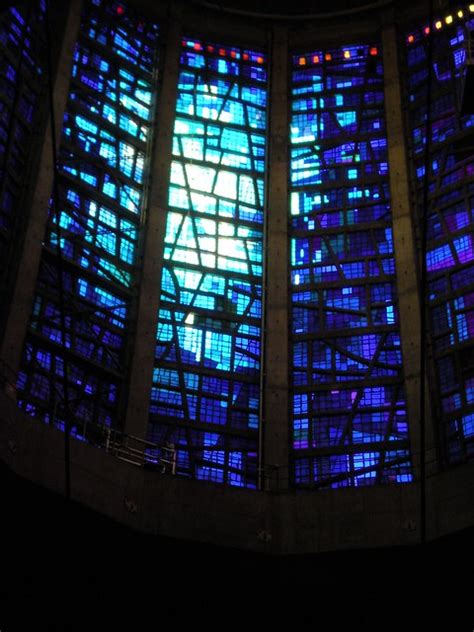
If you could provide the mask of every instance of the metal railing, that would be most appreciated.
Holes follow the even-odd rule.
[[[189,472],[178,471],[178,449],[172,442],[161,445],[108,426],[86,421],[73,420],[70,426],[70,436],[74,439],[102,449],[105,453],[137,467],[149,469],[161,474],[189,476]],[[292,487],[292,478],[290,474],[290,465],[275,465],[262,463],[251,475],[238,469],[229,468],[232,472],[245,478],[247,474],[251,484],[244,483],[246,488],[257,488],[260,480],[261,490],[282,493]],[[17,401],[16,373],[0,358],[0,388],[10,399]],[[53,415],[53,420],[50,425],[64,432],[65,426],[63,421],[55,420]],[[308,484],[307,488],[314,487]]]
[[[168,443],[163,446],[126,433],[108,426],[85,421],[73,420],[71,424],[70,436],[75,439],[103,449],[106,453],[136,466],[142,467],[149,466],[164,474],[176,475],[177,466],[177,453],[174,444]],[[0,388],[6,396],[15,401],[17,397],[17,373],[0,357]],[[53,421],[52,426],[64,431],[64,423]]]
[[[164,445],[160,445],[107,426],[84,421],[80,426],[72,424],[70,436],[73,438],[104,450],[108,454],[133,465],[140,467],[148,466],[163,474],[175,475],[177,467],[177,451],[174,444],[169,443]],[[59,424],[60,429],[64,430],[63,424]]]

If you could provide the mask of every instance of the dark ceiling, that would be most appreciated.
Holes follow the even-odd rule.
[[[399,10],[409,6],[412,8],[416,5],[428,5],[428,0],[299,0],[295,1],[287,0],[198,0],[191,0],[196,4],[201,5],[224,12],[268,15],[295,16],[301,17],[306,16],[313,16],[344,13],[352,14],[357,13],[359,9],[363,11],[375,10],[378,6],[389,5],[396,6]],[[433,10],[437,11],[453,3],[448,0],[433,0]]]
[[[266,0],[225,0],[218,2],[214,0],[214,4],[226,8],[245,10],[262,13],[299,14],[324,13],[328,11],[353,9],[359,6],[370,4],[372,0],[329,0],[299,0],[295,2],[285,1],[287,2]]]
[[[295,2],[286,1],[256,0],[225,0],[221,1],[211,0],[208,2],[203,2],[202,4],[212,5],[225,11],[226,9],[267,14],[302,15],[325,13],[329,11],[337,11],[352,10],[360,6],[374,3],[378,0],[298,0]]]

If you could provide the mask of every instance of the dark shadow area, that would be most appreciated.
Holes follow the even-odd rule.
[[[375,630],[398,629],[473,630],[474,528],[420,548],[414,547],[353,551],[278,558],[136,533],[108,519],[18,477],[2,464],[0,470],[2,509],[2,558],[0,570],[0,628],[2,632],[13,630],[97,629],[165,630],[242,628],[267,630],[269,626],[281,629],[311,628],[317,630],[362,629]]]

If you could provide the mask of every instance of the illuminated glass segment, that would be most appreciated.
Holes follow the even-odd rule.
[[[411,162],[416,185],[415,198],[419,215],[423,206],[424,192],[428,67],[428,42],[432,40],[432,95],[430,125],[431,133],[429,148],[429,193],[427,213],[427,252],[426,256],[430,338],[434,361],[434,406],[439,422],[445,459],[448,464],[458,463],[474,457],[474,157],[473,150],[474,115],[460,116],[461,90],[467,62],[467,33],[474,31],[474,19],[466,19],[467,12],[458,11],[451,22],[437,20],[430,36],[427,27],[415,30],[407,36],[406,61],[407,65],[406,82],[410,134]]]
[[[292,81],[291,154],[291,283],[293,476],[295,485],[324,488],[408,482],[412,480],[398,319],[389,191],[387,145],[384,116],[383,72],[379,46],[353,45],[327,51],[318,51],[293,56]]]
[[[64,120],[59,157],[59,175],[57,184],[61,257],[58,257],[56,210],[52,205],[38,278],[34,305],[19,381],[21,405],[29,412],[61,427],[64,419],[64,371],[68,382],[69,409],[78,435],[82,433],[86,421],[116,426],[121,395],[121,385],[126,375],[128,345],[139,236],[146,182],[145,164],[150,145],[157,49],[157,25],[139,19],[123,2],[87,1],[82,18],[80,38],[74,51],[71,87]],[[63,286],[65,337],[63,341],[60,291]]]
[[[29,7],[22,6],[14,7],[0,11],[0,292],[0,302],[9,301],[3,294],[7,280],[6,276],[7,270],[11,276],[11,263],[17,243],[16,238],[25,219],[24,206],[25,183],[34,149],[34,133],[43,120],[39,106],[41,94],[44,88],[45,46],[44,2],[35,2]]]
[[[182,44],[176,117],[175,122],[159,318],[150,417],[149,438],[160,445],[173,443],[177,450],[177,472],[181,475],[239,486],[255,487],[256,480],[259,415],[260,345],[262,308],[262,260],[266,111],[266,57],[260,52],[185,39]]]

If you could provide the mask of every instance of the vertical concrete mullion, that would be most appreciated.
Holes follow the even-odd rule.
[[[385,100],[390,178],[391,201],[394,247],[397,276],[398,306],[400,318],[400,330],[410,437],[415,475],[418,477],[420,472],[420,452],[422,448],[420,440],[420,385],[421,303],[413,215],[412,217],[406,143],[403,117],[396,27],[391,23],[383,28],[382,35],[385,87]],[[435,456],[431,411],[428,386],[426,378],[425,416],[426,420],[425,457],[427,463],[433,463]]]
[[[284,489],[288,487],[289,423],[289,356],[288,299],[288,134],[289,130],[288,109],[288,31],[282,27],[274,27],[271,52],[270,131],[268,193],[267,191],[266,266],[265,333],[264,372],[263,459],[268,480],[267,489]]]
[[[153,147],[151,184],[149,190],[147,216],[145,224],[145,237],[143,249],[143,264],[139,295],[135,338],[132,349],[128,397],[124,423],[124,432],[140,439],[146,439],[147,431],[157,330],[168,200],[168,186],[171,164],[173,133],[179,72],[179,59],[181,36],[180,6],[173,5],[167,27],[166,40],[157,110],[156,114],[158,121]]]
[[[0,357],[14,372],[18,371],[20,365],[23,343],[26,333],[34,299],[34,290],[41,258],[43,242],[47,226],[50,196],[53,189],[54,175],[53,153],[51,128],[52,122],[49,116],[44,134],[35,181],[32,185],[33,191],[28,223],[24,239],[24,243],[18,269],[16,281],[5,329],[4,337],[1,342]],[[71,0],[68,11],[53,89],[53,98],[55,114],[55,130],[58,150],[64,113],[68,97],[74,48],[79,31],[83,0]]]

